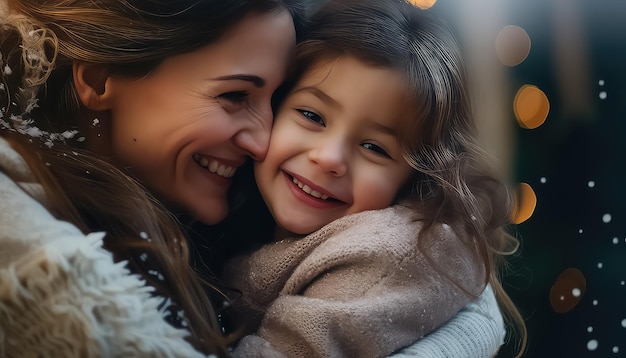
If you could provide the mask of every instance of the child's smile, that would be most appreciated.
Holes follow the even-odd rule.
[[[409,177],[412,170],[405,160],[398,135],[403,131],[404,123],[413,120],[405,94],[405,85],[400,75],[392,69],[369,66],[352,57],[347,56],[318,63],[305,73],[282,104],[275,119],[269,150],[265,161],[256,164],[255,173],[260,191],[279,225],[293,233],[306,234],[314,231],[340,217],[365,210],[378,209],[391,205],[399,190]]]
[[[287,184],[293,191],[294,196],[298,198],[303,204],[318,208],[331,208],[348,204],[336,198],[335,198],[331,192],[312,183],[304,178],[291,175],[285,172],[286,180],[294,185]]]

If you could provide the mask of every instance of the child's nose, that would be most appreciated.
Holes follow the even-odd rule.
[[[326,141],[321,143],[314,149],[310,151],[310,159],[319,166],[319,167],[323,172],[331,174],[335,176],[342,176],[346,174],[348,166],[348,152],[346,146],[340,141]]]

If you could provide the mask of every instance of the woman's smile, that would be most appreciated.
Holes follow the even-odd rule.
[[[237,167],[228,165],[220,162],[220,161],[203,156],[197,153],[193,155],[193,160],[201,166],[205,168],[210,172],[218,175],[225,178],[231,178],[237,170]]]

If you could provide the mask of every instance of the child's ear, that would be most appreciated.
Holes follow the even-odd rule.
[[[111,104],[111,89],[107,90],[107,84],[109,77],[107,69],[105,65],[82,62],[77,61],[73,63],[73,79],[77,94],[81,102],[86,108],[97,111],[108,110]]]

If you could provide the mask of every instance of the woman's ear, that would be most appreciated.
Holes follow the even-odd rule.
[[[108,110],[111,105],[111,90],[107,91],[107,82],[109,78],[108,72],[105,65],[75,61],[73,64],[73,77],[74,83],[79,99],[86,108],[97,111]]]

